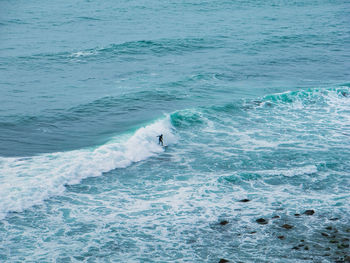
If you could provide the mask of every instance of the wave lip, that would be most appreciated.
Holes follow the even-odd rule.
[[[176,137],[174,133],[174,129],[170,122],[170,116],[157,121],[147,126],[140,128],[131,136],[126,134],[119,137],[115,137],[109,142],[101,146],[93,148],[47,154],[22,158],[0,158],[0,167],[1,171],[0,178],[0,219],[3,219],[10,211],[20,212],[36,204],[40,204],[49,197],[62,194],[65,189],[64,184],[78,184],[83,178],[99,176],[103,173],[118,168],[124,168],[132,164],[156,155],[164,151],[164,148],[159,145],[156,136],[162,133],[166,144],[172,144],[176,142]]]

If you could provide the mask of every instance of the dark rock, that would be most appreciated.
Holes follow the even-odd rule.
[[[255,231],[251,231],[253,232],[250,232],[250,234],[254,234],[258,232]]]
[[[323,233],[322,231],[321,235],[326,237],[330,237],[329,236],[327,233]]]
[[[255,221],[258,223],[264,225],[268,223],[268,221],[262,218],[260,218]]]
[[[347,244],[341,243],[343,244],[339,244],[338,247],[340,249],[349,248],[349,244]]]
[[[293,227],[294,226],[287,224],[285,224],[280,227],[287,229],[292,229]]]
[[[298,250],[299,250],[299,247],[295,246],[291,249]]]
[[[350,256],[346,256],[345,258],[344,256],[344,261],[346,262],[350,262]]]
[[[301,215],[297,213],[293,215],[297,216],[295,217],[299,217]]]
[[[227,220],[222,220],[221,222],[220,220],[220,225],[225,225],[229,223]]]
[[[282,240],[286,238],[282,235],[277,237]]]
[[[329,226],[325,228],[328,230],[332,230],[332,228],[333,227]]]
[[[328,242],[332,243],[340,243],[336,240],[333,239]]]
[[[302,247],[306,245],[303,244],[299,244],[298,247]]]
[[[306,215],[312,215],[316,212],[313,210],[307,210],[303,213]]]
[[[332,249],[328,247],[324,249],[327,251],[330,251]]]
[[[277,215],[276,215],[271,218],[273,219],[277,219],[281,217]]]
[[[247,199],[241,199],[240,202],[249,202],[251,200]]]
[[[332,218],[328,220],[334,221],[339,220],[339,218]]]
[[[343,238],[342,241],[345,242],[349,242],[349,238]]]
[[[304,240],[302,239],[299,241],[304,242]]]
[[[309,247],[307,246],[305,246],[304,250],[309,250]]]
[[[325,254],[323,255],[325,256],[330,256],[332,254],[327,253]]]
[[[229,262],[229,261],[225,259],[221,259],[220,258],[219,263],[225,263]]]

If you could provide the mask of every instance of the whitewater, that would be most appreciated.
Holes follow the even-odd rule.
[[[350,34],[349,27],[350,7],[348,1],[196,1],[107,1],[99,2],[80,0],[54,2],[1,0],[0,8],[0,262],[288,262],[349,262],[350,228]],[[165,147],[160,146],[156,137],[163,133]]]

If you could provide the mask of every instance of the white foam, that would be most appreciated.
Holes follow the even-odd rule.
[[[80,182],[84,178],[102,175],[103,172],[107,172],[117,168],[124,168],[135,162],[141,161],[164,151],[164,149],[158,143],[157,135],[163,134],[165,143],[171,145],[177,141],[168,115],[165,119],[161,120],[142,128],[138,129],[133,135],[117,137],[108,143],[104,145],[91,149],[84,149],[67,152],[60,152],[23,158],[0,158],[0,219],[4,218],[9,211],[21,211],[34,205],[39,204],[51,196],[62,194],[65,189],[64,184],[75,184]]]
[[[287,169],[267,170],[261,171],[257,171],[256,173],[264,175],[282,175],[288,177],[299,176],[297,175],[311,174],[315,173],[318,171],[316,166],[314,165],[305,165],[307,166],[296,167]]]
[[[84,57],[93,55],[97,54],[97,51],[95,50],[91,50],[93,51],[81,51],[75,52],[71,54],[70,53],[70,57],[78,58],[79,57]]]

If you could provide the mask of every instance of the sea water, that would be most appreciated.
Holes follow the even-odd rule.
[[[224,259],[234,262],[339,262],[349,260],[350,212],[350,2],[337,0],[264,1],[248,0],[226,1],[47,1],[0,0],[0,262],[217,262]],[[160,146],[156,137],[162,133],[166,148]]]

